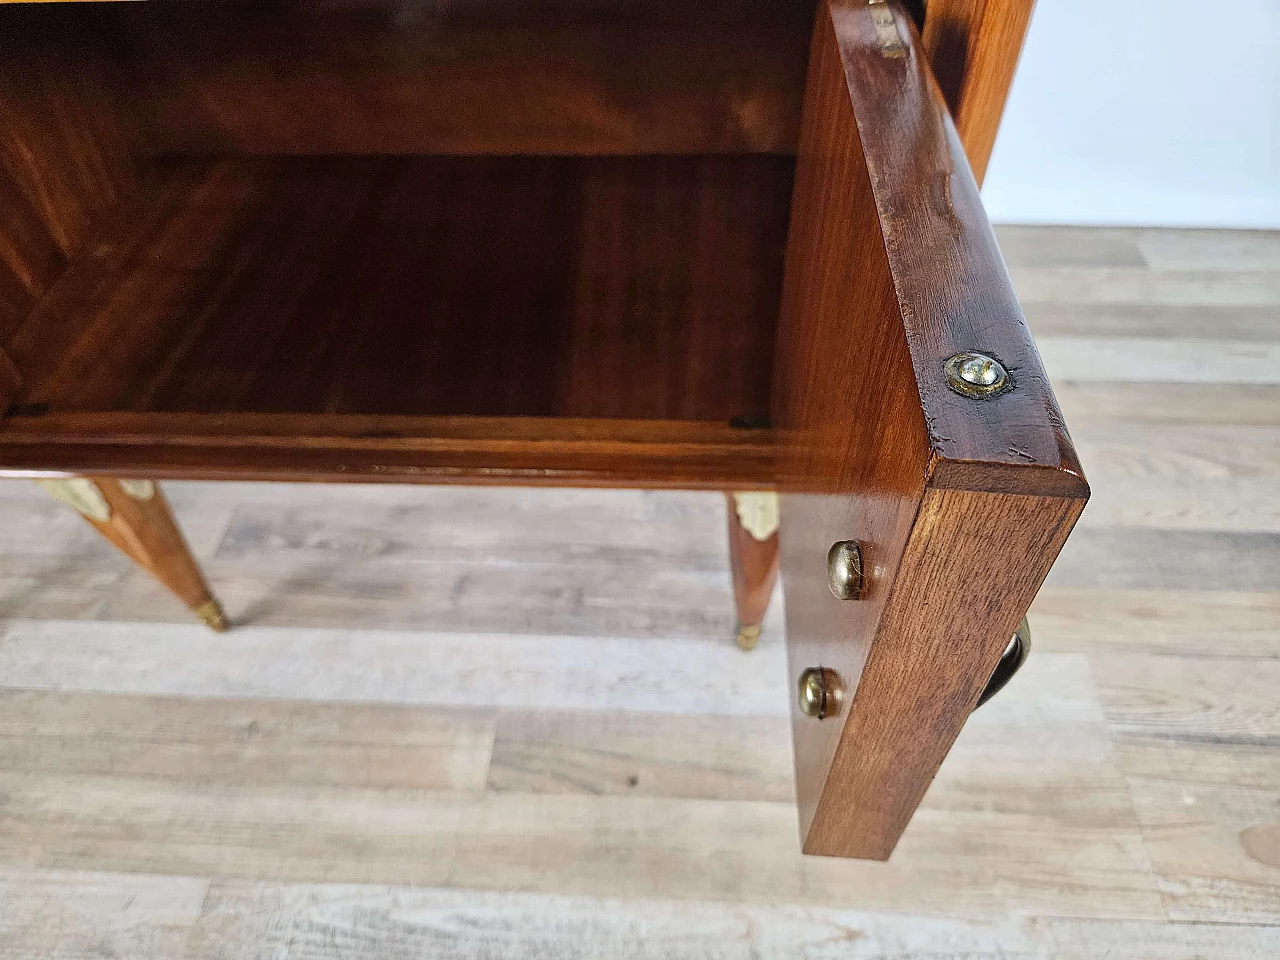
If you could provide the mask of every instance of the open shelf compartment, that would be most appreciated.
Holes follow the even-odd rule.
[[[285,158],[163,161],[157,172],[163,184],[139,204],[124,207],[85,247],[9,340],[8,351],[25,382],[0,435],[13,468],[15,444],[32,454],[43,429],[50,444],[108,431],[160,441],[180,426],[189,450],[202,416],[218,418],[217,434],[252,423],[283,439],[293,428],[377,445],[433,437],[444,419],[499,418],[466,426],[474,437],[512,438],[512,418],[646,422],[649,439],[693,438],[699,425],[719,445],[724,431],[766,423],[793,160],[777,156]],[[613,435],[603,422],[586,432],[600,440]],[[742,431],[727,434],[732,452]]]
[[[412,476],[697,486],[767,483],[773,354],[811,13],[808,3],[718,2],[589,0],[527,5],[474,0],[429,7],[392,0],[234,0],[226,4],[98,3],[0,9],[0,123],[15,149],[0,155],[32,217],[16,253],[0,251],[0,343],[21,379],[0,417],[0,472],[110,472],[124,462],[148,476]]]

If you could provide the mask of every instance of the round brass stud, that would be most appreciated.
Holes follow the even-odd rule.
[[[863,587],[862,561],[860,544],[856,541],[837,541],[829,550],[827,560],[830,591],[838,600],[861,599]]]
[[[968,351],[954,355],[945,361],[944,368],[950,388],[963,395],[975,398],[991,397],[1012,389],[1014,384],[1006,368],[994,357],[975,351]]]
[[[828,667],[807,668],[801,675],[799,681],[799,708],[805,716],[820,720],[838,714],[843,700],[843,685],[837,673]]]

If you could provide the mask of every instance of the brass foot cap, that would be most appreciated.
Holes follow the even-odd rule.
[[[737,629],[737,643],[740,648],[745,651],[753,650],[756,646],[761,630],[761,625],[742,625],[740,624]]]
[[[227,632],[228,624],[221,608],[217,601],[211,600],[194,609],[195,614],[211,629],[216,632]]]

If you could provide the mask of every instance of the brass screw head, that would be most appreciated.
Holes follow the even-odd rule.
[[[837,673],[829,668],[818,667],[806,669],[801,675],[799,681],[799,708],[805,716],[820,720],[838,714],[843,700],[843,685]]]
[[[862,562],[860,544],[856,541],[837,541],[829,550],[827,561],[828,565],[829,586],[833,595],[839,600],[860,599],[863,588]]]
[[[963,395],[976,398],[990,397],[1011,390],[1013,383],[1005,367],[995,358],[976,351],[968,351],[954,355],[945,361],[944,368],[950,388]]]

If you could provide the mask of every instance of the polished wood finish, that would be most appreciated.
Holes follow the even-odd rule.
[[[775,456],[770,432],[718,423],[688,421],[511,417],[421,417],[352,415],[164,414],[109,413],[9,417],[0,429],[3,457],[0,476],[32,476],[76,471],[112,475],[124,472],[155,478],[509,484],[569,486],[627,486],[724,489],[770,486]]]
[[[768,482],[770,470],[758,457],[708,470],[682,462],[704,437],[713,463],[730,447],[759,444],[760,430],[729,431],[730,420],[758,424],[766,414],[792,162],[784,157],[235,160],[175,163],[159,196],[124,216],[67,273],[9,341],[9,351],[27,383],[20,399],[35,414],[5,421],[3,464],[8,469],[67,469],[68,432],[75,434],[81,472],[116,469],[110,447],[132,443],[148,476],[184,464],[182,452],[140,448],[173,427],[187,463],[199,462],[201,437],[210,435],[205,474],[228,461],[227,475],[307,478],[327,470],[343,477],[377,473],[416,448],[419,476],[446,469],[457,478],[572,473],[609,482]],[[565,425],[540,438],[500,420],[437,424],[432,418],[464,416],[668,421],[672,428],[617,429],[613,449],[634,462],[611,479],[599,446],[611,433]],[[594,442],[595,451],[556,448],[556,436]],[[307,415],[270,421],[276,443],[258,440],[265,415]],[[463,455],[462,461],[421,455],[424,444]],[[358,437],[374,462],[346,462]],[[253,429],[236,450],[230,422]],[[702,431],[674,427],[676,421],[704,422]],[[58,451],[38,449],[43,429]],[[288,426],[306,430],[306,436],[284,437]]]
[[[756,644],[777,581],[779,562],[779,536],[776,528],[762,540],[744,525],[739,516],[734,494],[726,493],[726,502],[730,569],[737,620],[736,631],[738,645],[751,650]]]
[[[22,379],[17,369],[4,351],[0,348],[0,410],[7,410],[10,404],[19,392],[22,384]]]
[[[234,160],[175,164],[160,195],[139,211],[130,211],[68,272],[14,335],[8,350],[27,382],[25,401],[50,404],[50,412],[135,411],[608,417],[722,421],[765,416],[791,174],[790,160],[772,157],[645,158],[427,158]]]
[[[25,16],[0,13],[0,222],[0,347],[80,250],[94,223],[134,190],[136,169],[128,154],[127,135],[108,90],[102,65],[85,53],[84,33],[68,23],[62,33],[57,56],[42,49]]]
[[[797,493],[783,499],[782,547],[791,677],[818,664],[838,671],[848,691],[839,717],[817,722],[793,708],[799,804],[806,852],[885,859],[892,850],[1086,500],[1088,491],[981,206],[957,136],[908,18],[894,11],[894,26],[905,55],[885,56],[883,35],[865,4],[838,0],[817,19],[799,158],[779,338],[775,399],[786,480]],[[1017,386],[1003,395],[976,401],[948,389],[942,363],[960,350],[992,353],[1009,368]],[[838,601],[826,590],[826,553],[832,541],[860,540],[868,579],[862,600]]]
[[[330,154],[334,153],[581,154],[792,152],[796,141],[810,13],[795,3],[758,8],[751,17],[708,18],[687,4],[681,17],[570,16],[529,3],[514,24],[490,8],[463,18],[446,3],[435,11],[418,4],[388,9],[267,3],[126,5],[116,13],[126,52],[123,83],[139,120],[140,140],[152,153]]]
[[[104,537],[171,591],[213,630],[221,632],[228,628],[220,606],[213,597],[177,525],[162,491],[154,483],[122,481],[118,479],[100,478],[92,481],[106,502],[110,515],[104,518],[82,514]]]
[[[1035,0],[930,0],[927,6],[922,39],[935,76],[949,106],[975,178],[982,185],[1034,5]]]
[[[782,566],[787,583],[791,680],[812,665],[836,669],[849,685],[840,715],[825,722],[793,717],[802,826],[809,853],[888,857],[1088,495],[962,154],[993,130],[1017,18],[1015,5],[940,6],[926,45],[897,7],[840,0],[820,9],[804,85],[803,4],[662,3],[636,12],[612,0],[516,5],[467,0],[424,14],[419,3],[340,1],[311,3],[138,5],[2,12],[4,69],[35,84],[8,83],[0,124],[20,134],[4,187],[36,211],[3,258],[0,343],[13,361],[0,426],[0,473],[60,475],[772,488],[785,490]],[[80,141],[145,168],[141,188],[78,188],[45,211],[44,160],[26,158],[23,130],[47,113],[58,121],[40,135],[90,171],[114,169]],[[1015,389],[982,402],[950,392],[942,374],[945,357],[970,348],[993,353],[1011,369]],[[762,618],[776,546],[736,543],[734,560],[743,620]],[[827,589],[826,548],[844,538],[864,543],[865,598],[838,602]],[[88,119],[59,115],[63,78],[89,77],[104,106]],[[926,63],[927,49],[953,69],[963,45],[965,65],[954,99],[964,145]],[[134,553],[155,566],[171,537],[135,533]],[[949,9],[975,33],[957,47],[944,28]]]

